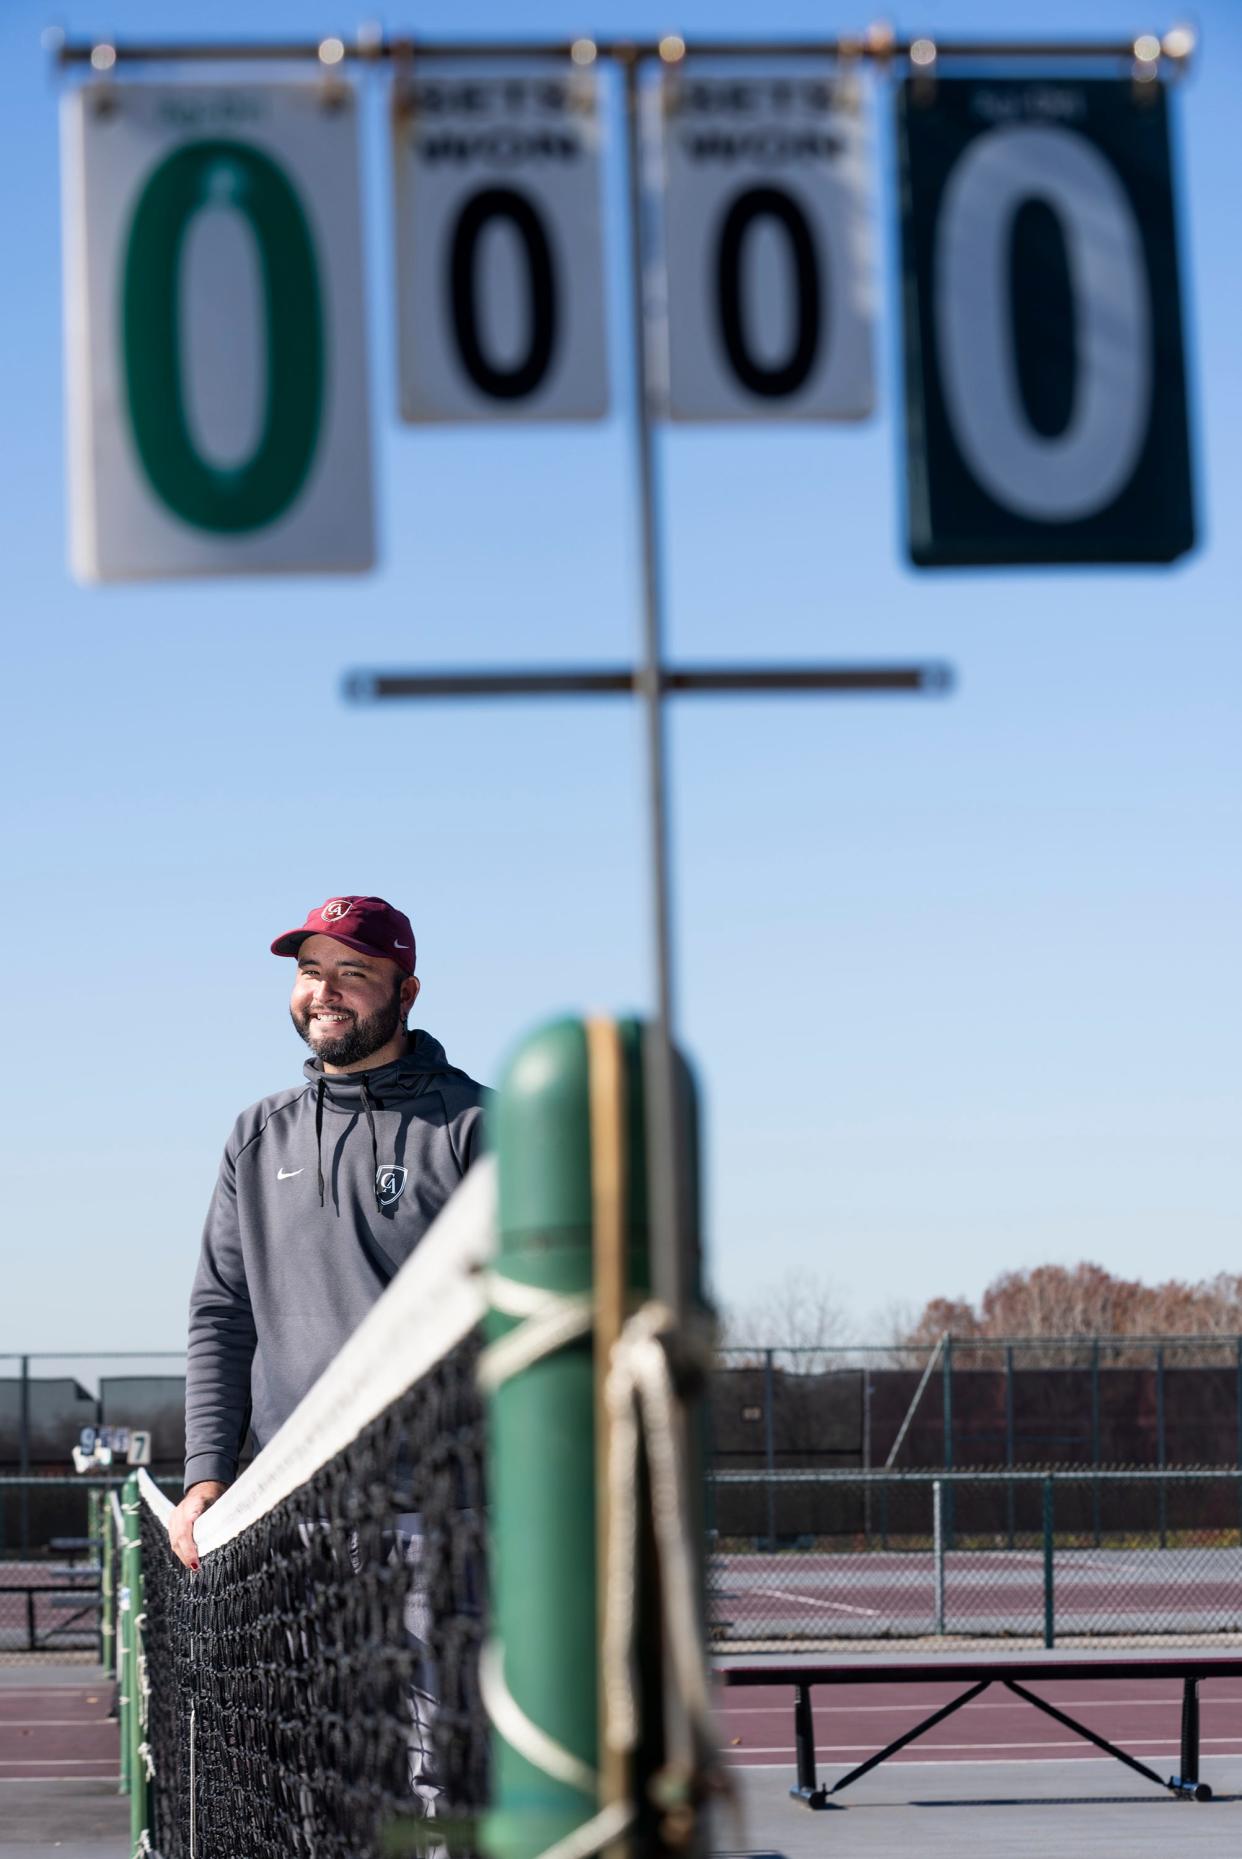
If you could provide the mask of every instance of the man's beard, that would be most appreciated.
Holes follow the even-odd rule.
[[[315,1010],[305,1009],[300,1017],[291,1008],[291,1017],[298,1033],[321,1061],[332,1066],[353,1065],[369,1057],[392,1039],[404,1021],[400,998],[401,986],[399,981],[390,1000],[367,1019],[352,1018],[336,1028],[330,1036],[313,1041],[310,1034]]]

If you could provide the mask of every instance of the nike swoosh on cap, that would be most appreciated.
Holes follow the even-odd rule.
[[[278,1168],[277,1180],[283,1180],[291,1178],[305,1171],[301,1168],[294,1171],[286,1171],[282,1168]]]

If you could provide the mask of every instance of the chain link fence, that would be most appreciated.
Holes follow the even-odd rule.
[[[962,1340],[947,1336],[930,1345],[723,1349],[711,1384],[712,1624],[721,1648],[945,1645],[1004,1637],[1032,1645],[1099,1639],[1121,1646],[1154,1637],[1221,1640],[1242,1633],[1242,1337],[1212,1336]],[[68,1452],[82,1425],[120,1423],[151,1430],[155,1475],[175,1491],[183,1449],[183,1357],[170,1354],[0,1357],[0,1652],[6,1662],[56,1650],[89,1658],[97,1647],[97,1618],[74,1603],[92,1579],[64,1544],[87,1536],[88,1481],[66,1477]]]
[[[103,1523],[112,1495],[120,1490],[124,1472],[115,1477],[49,1475],[27,1478],[0,1475],[0,1514],[23,1518],[31,1536],[25,1554],[14,1544],[12,1553],[0,1558],[0,1665],[37,1664],[50,1656],[64,1663],[109,1663],[108,1572],[115,1590],[115,1569],[104,1571],[112,1536]],[[174,1496],[180,1489],[180,1480],[161,1476],[157,1481]]]
[[[1150,1470],[842,1473],[830,1471],[716,1471],[711,1478],[710,1624],[714,1643],[723,1650],[857,1647],[866,1642],[932,1650],[999,1638],[1045,1647],[1099,1641],[1131,1646],[1159,1639],[1230,1644],[1242,1633],[1242,1470],[1217,1468]]]
[[[1242,1466],[1242,1336],[1024,1338],[977,1341],[944,1336],[932,1344],[801,1348],[721,1349],[711,1392],[713,1448],[716,1464],[728,1469],[812,1467],[845,1470],[1043,1466]]]

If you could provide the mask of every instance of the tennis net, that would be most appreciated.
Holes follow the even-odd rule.
[[[486,1607],[483,1418],[475,1374],[495,1227],[495,1174],[486,1162],[472,1172],[424,1241],[285,1426],[196,1527],[201,1569],[191,1576],[171,1554],[166,1530],[172,1506],[143,1473],[136,1488],[142,1588],[134,1635],[139,1764],[147,1780],[147,1850],[170,1859],[368,1859],[418,1836],[417,1822],[433,1818],[435,1843],[453,1853],[474,1851],[473,1822],[488,1798],[488,1736],[477,1676]]]

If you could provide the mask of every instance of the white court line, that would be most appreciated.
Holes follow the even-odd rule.
[[[69,1783],[79,1780],[85,1781],[89,1780],[93,1782],[100,1778],[95,1775],[77,1775],[63,1773],[51,1778],[61,1782]],[[15,1782],[26,1781],[33,1779],[28,1776],[18,1776],[0,1775],[0,1786],[11,1780]],[[764,1767],[769,1766],[776,1768],[783,1766],[779,1764],[767,1765],[756,1764],[755,1767]],[[116,1767],[110,1773],[116,1775]]]
[[[78,1768],[103,1766],[110,1772],[114,1772],[118,1765],[118,1757],[44,1759],[27,1758],[0,1759],[0,1768],[23,1768],[34,1767],[59,1768],[67,1764]]]
[[[38,1728],[57,1727],[82,1728],[100,1724],[107,1725],[116,1721],[105,1717],[92,1718],[56,1719],[51,1720],[37,1719],[21,1719],[7,1720],[0,1717],[0,1738],[8,1730],[25,1730]]]
[[[836,1612],[838,1611],[875,1618],[879,1617],[879,1609],[854,1606],[845,1603],[824,1601],[796,1592],[764,1588],[749,1591],[751,1595],[792,1600],[803,1606],[817,1607]]]

